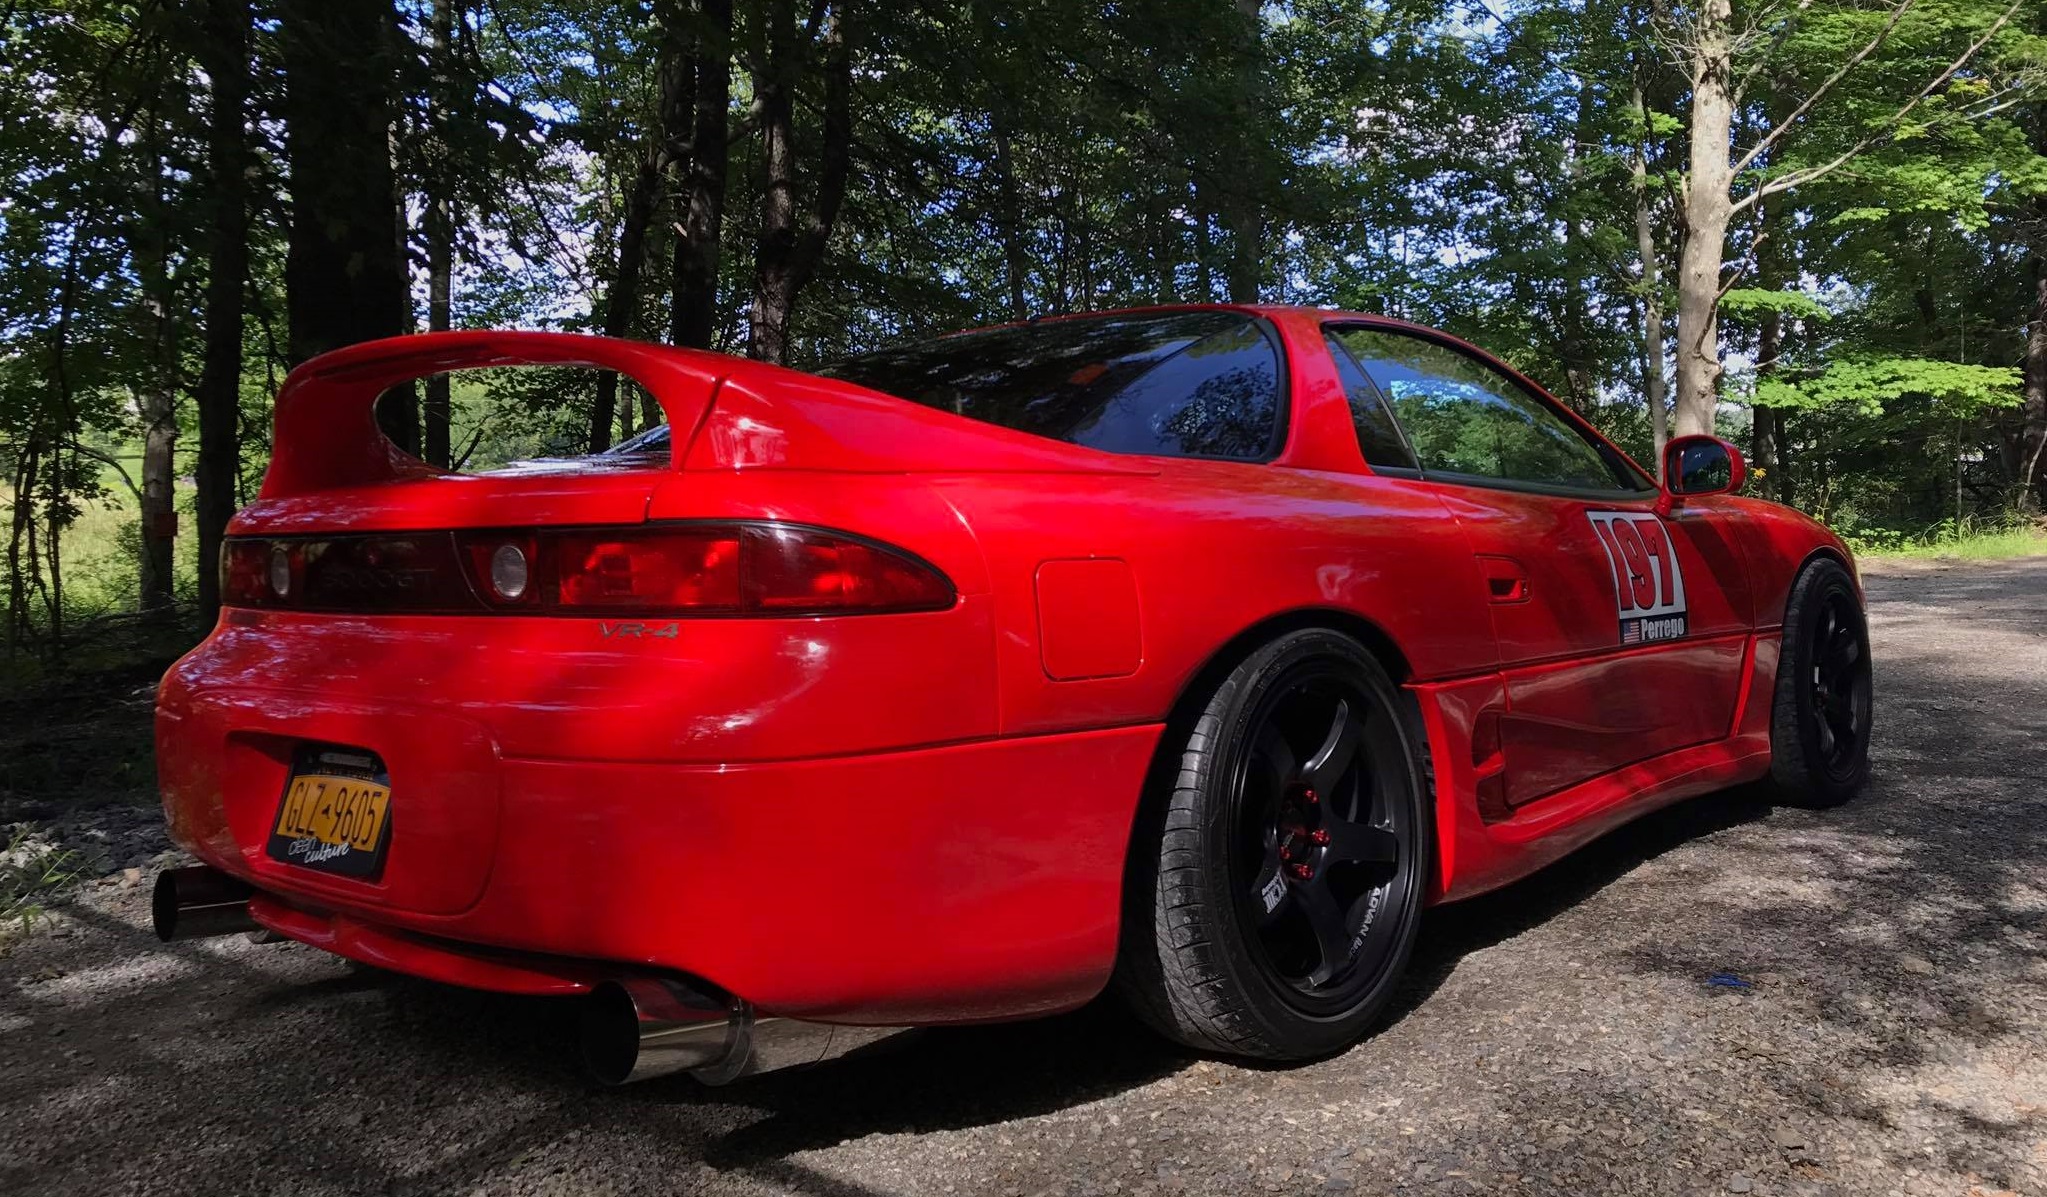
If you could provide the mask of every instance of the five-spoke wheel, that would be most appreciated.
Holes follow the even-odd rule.
[[[1375,658],[1353,640],[1328,630],[1310,629],[1283,636],[1251,655],[1217,685],[1193,725],[1176,730],[1179,765],[1146,844],[1157,864],[1136,891],[1121,969],[1122,984],[1140,1013],[1169,1033],[1195,1046],[1274,1058],[1300,1058],[1340,1048],[1362,1033],[1384,1005],[1412,946],[1430,842],[1425,754],[1414,712]]]
[[[1866,624],[1859,595],[1845,568],[1831,558],[1817,558],[1806,566],[1795,581],[1787,607],[1780,650],[1772,728],[1772,773],[1781,790],[1796,801],[1825,805],[1845,800],[1863,786],[1869,771],[1869,739],[1872,711],[1872,679]]]

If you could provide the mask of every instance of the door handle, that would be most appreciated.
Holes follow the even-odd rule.
[[[1525,569],[1517,561],[1506,557],[1479,555],[1477,559],[1485,581],[1489,603],[1508,604],[1527,602],[1531,594]]]

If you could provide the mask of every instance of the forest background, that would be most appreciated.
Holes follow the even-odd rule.
[[[1757,471],[1751,490],[1816,513],[1865,550],[2024,551],[2047,481],[2047,0],[1291,0],[626,0],[7,0],[0,8],[0,493],[8,655],[44,661],[117,625],[187,642],[212,621],[221,530],[262,478],[276,385],[297,361],[352,341],[425,329],[522,326],[605,332],[806,365],[930,333],[1055,313],[1178,301],[1279,301],[1386,313],[1465,335],[1534,376],[1646,463],[1666,435],[1711,429],[1739,440]],[[430,381],[379,408],[393,439],[430,461],[463,469],[602,447],[643,428],[653,413],[607,375],[523,370]]]

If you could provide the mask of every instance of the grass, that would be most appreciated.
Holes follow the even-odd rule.
[[[1897,533],[1871,532],[1848,536],[1848,541],[1860,559],[1918,559],[1997,560],[2047,554],[2047,534],[2037,527],[2022,526],[1958,531],[1950,524],[1945,524],[1917,537]]]
[[[18,828],[0,852],[0,953],[15,938],[29,934],[44,915],[48,904],[75,886],[85,876],[85,863],[78,852],[55,847],[39,840],[31,826]]]

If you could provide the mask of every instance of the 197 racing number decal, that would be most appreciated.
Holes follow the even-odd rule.
[[[1687,634],[1686,597],[1682,571],[1664,522],[1652,513],[1590,510],[1587,514],[1607,553],[1617,600],[1620,642],[1625,646],[1679,639]]]

